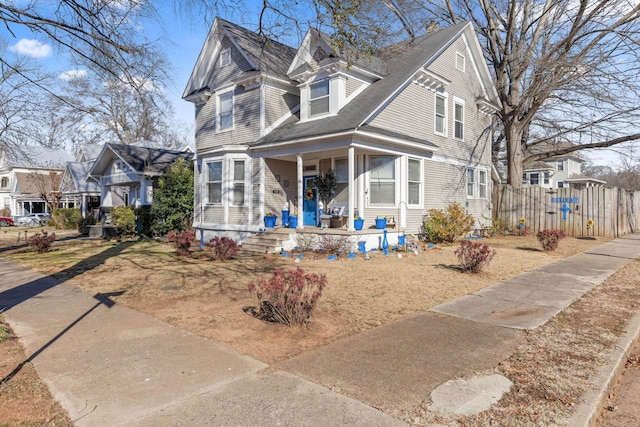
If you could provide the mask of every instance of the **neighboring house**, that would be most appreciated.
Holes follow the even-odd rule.
[[[97,216],[99,212],[101,190],[100,186],[96,181],[88,179],[89,171],[102,149],[102,145],[94,144],[84,144],[80,146],[76,155],[76,161],[67,163],[62,179],[60,187],[60,191],[69,198],[74,200],[75,207],[79,209],[83,217],[90,215]]]
[[[193,161],[193,153],[189,151],[175,151],[162,149],[119,144],[105,144],[87,172],[88,179],[98,183],[101,189],[100,198],[100,209],[104,212],[108,212],[119,206],[128,206],[139,207],[152,204],[153,198],[153,187],[159,178],[177,159],[181,158],[188,162]]]
[[[21,147],[4,148],[0,152],[0,209],[10,210],[10,214],[13,218],[36,213],[48,213],[49,209],[44,197],[50,200],[59,197],[58,193],[62,173],[67,162],[72,161],[73,157],[65,151],[36,146],[25,146]],[[73,207],[73,200],[62,196],[59,201],[59,205],[65,207]]]
[[[499,101],[471,22],[464,23],[426,34],[411,41],[383,48],[368,58],[341,57],[332,52],[328,36],[310,29],[298,50],[267,39],[220,18],[215,19],[182,97],[196,105],[196,165],[194,227],[207,236],[225,234],[241,240],[264,226],[263,217],[267,212],[279,212],[285,206],[299,214],[298,228],[316,227],[319,222],[317,193],[313,186],[313,179],[331,169],[337,174],[338,190],[332,205],[346,207],[348,230],[354,230],[354,212],[365,218],[365,228],[373,225],[376,216],[394,216],[399,229],[411,234],[418,232],[428,208],[445,208],[450,202],[461,202],[479,223],[491,219],[491,170],[490,123]]]
[[[529,165],[525,166],[523,173],[523,187],[538,186],[551,189],[556,188],[574,188],[578,189],[588,187],[605,185],[607,183],[601,180],[581,175],[581,165],[587,160],[576,151],[570,153],[534,162]],[[548,150],[547,146],[533,147],[530,151],[541,150]]]

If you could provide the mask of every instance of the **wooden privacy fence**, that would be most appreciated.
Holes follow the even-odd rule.
[[[567,235],[576,237],[585,236],[618,237],[640,230],[640,191],[632,192],[615,188],[593,187],[578,189],[563,188],[557,189],[549,189],[533,187],[515,189],[508,185],[501,185],[496,188],[494,203],[496,209],[495,216],[502,219],[507,227],[511,229],[518,227],[521,218],[526,218],[526,225],[533,234],[543,229],[554,229],[566,231]],[[593,225],[588,227],[587,220],[593,220]]]

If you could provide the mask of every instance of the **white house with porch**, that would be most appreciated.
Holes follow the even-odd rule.
[[[417,233],[429,208],[444,209],[450,202],[460,202],[481,226],[491,218],[491,116],[500,104],[471,22],[431,32],[409,41],[380,49],[372,57],[358,57],[349,52],[339,54],[333,51],[328,35],[310,29],[299,48],[294,49],[217,17],[212,26],[182,97],[194,104],[196,120],[196,171],[194,225],[204,239],[223,234],[241,241],[265,227],[264,215],[279,212],[286,206],[298,215],[298,230],[316,229],[320,224],[315,178],[331,169],[337,174],[338,188],[330,207],[341,206],[347,214],[343,229],[354,232],[354,213],[365,219],[365,229],[372,228],[378,216],[393,217],[397,229],[407,233]]]

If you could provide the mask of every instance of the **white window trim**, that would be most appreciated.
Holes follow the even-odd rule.
[[[564,160],[556,160],[556,170],[559,171],[564,171],[565,169],[564,164]],[[559,166],[560,164],[560,168]]]
[[[529,179],[529,184],[533,186],[539,186],[540,184],[540,172],[531,172],[528,177]],[[532,179],[534,175],[537,177],[537,183],[533,184]]]
[[[447,137],[448,125],[448,94],[445,92],[435,92],[433,101],[434,111],[434,134]],[[443,126],[444,128],[443,132],[437,132],[437,101],[438,97],[442,97],[444,100],[444,111]]]
[[[235,128],[235,86],[232,86],[216,92],[216,133],[222,133],[234,130]],[[220,97],[230,94],[231,93],[232,106],[231,109],[232,119],[232,123],[231,127],[223,130],[221,130],[221,120],[220,116],[221,112],[221,104]]]
[[[465,102],[462,98],[453,97],[453,115],[452,113],[453,119],[453,135],[454,139],[458,140],[463,141],[465,136]],[[456,137],[456,124],[459,120],[456,120],[456,105],[460,105],[462,108],[462,120],[460,121],[462,124],[462,137]]]
[[[489,189],[489,175],[487,170],[480,168],[477,171],[478,174],[477,185],[478,192],[477,190],[477,198],[485,200],[488,199]],[[482,184],[480,179],[481,173],[484,173],[485,179],[485,180],[484,184]],[[484,196],[481,196],[480,188],[484,186],[485,187]]]
[[[467,199],[476,199],[478,194],[477,187],[478,182],[477,177],[477,168],[469,166],[465,168],[465,194]],[[471,189],[473,194],[469,194],[469,170],[473,171],[473,180]]]
[[[331,79],[327,77],[325,78],[317,79],[310,83],[307,89],[308,93],[308,101],[307,99],[308,107],[307,105],[308,117],[311,119],[319,118],[320,117],[324,117],[331,114],[332,88],[331,90]],[[328,111],[324,112],[313,115],[311,113],[311,103],[314,101],[323,98],[327,98],[328,102]],[[311,87],[326,81],[328,88],[328,94],[321,97],[311,99]]]
[[[241,157],[229,157],[228,162],[228,178],[227,182],[229,187],[227,192],[229,195],[228,206],[239,207],[245,207],[249,206],[249,200],[250,194],[249,190],[250,182],[249,180],[250,176],[250,163],[245,155]],[[244,175],[243,179],[244,187],[244,204],[240,205],[236,205],[234,202],[234,186],[236,182],[234,178],[235,164],[238,161],[244,161]],[[224,192],[224,181],[223,179],[223,194]],[[223,172],[223,177],[224,176],[224,169]]]
[[[203,193],[203,198],[206,205],[221,206],[224,200],[222,196],[224,193],[223,189],[224,183],[224,162],[222,158],[217,158],[213,159],[209,159],[204,162],[203,175],[204,186]],[[209,184],[214,181],[209,181],[209,164],[217,162],[221,164],[221,194],[221,198],[220,202],[214,202],[210,200],[209,195]]]
[[[220,51],[219,60],[219,68],[222,68],[226,66],[231,64],[231,49],[229,48],[225,48]],[[225,59],[224,61],[222,60]]]
[[[390,207],[397,208],[398,204],[398,200],[400,189],[400,179],[398,178],[399,168],[399,156],[395,156],[392,154],[380,154],[378,155],[371,155],[367,156],[366,163],[367,164],[366,169],[366,182],[367,186],[366,193],[366,206],[369,208],[388,208]],[[394,170],[395,174],[394,179],[395,186],[394,187],[394,200],[393,204],[389,203],[385,204],[376,204],[372,203],[370,198],[371,178],[371,157],[394,157]]]
[[[406,172],[407,198],[407,208],[422,208],[424,205],[424,161],[421,159],[412,157],[408,157],[407,160]],[[409,161],[418,161],[419,163],[420,174],[419,187],[419,202],[416,204],[411,204],[408,202],[409,184]]]
[[[466,68],[466,59],[465,55],[460,52],[456,52],[455,68],[460,71],[465,72]],[[459,67],[459,58],[463,59],[462,60],[462,67]]]

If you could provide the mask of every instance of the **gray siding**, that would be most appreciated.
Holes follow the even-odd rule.
[[[346,97],[348,97],[356,90],[360,87],[365,84],[365,83],[359,80],[352,78],[347,78],[346,83]]]
[[[234,130],[216,133],[216,97],[214,93],[206,104],[197,106],[196,111],[196,150],[200,153],[221,145],[242,144],[254,141],[260,137],[260,91],[256,88],[248,91],[239,86],[234,92]]]
[[[219,54],[216,57],[207,80],[207,85],[211,90],[215,90],[219,87],[233,78],[238,78],[244,73],[252,70],[251,65],[246,60],[242,54],[233,44],[226,35],[221,42],[221,50],[228,48],[231,48],[231,63],[223,67],[220,67]]]
[[[273,159],[266,159],[265,164],[265,212],[273,212],[280,216],[280,212],[284,207],[288,201],[295,201],[297,193],[296,163]],[[289,185],[285,187],[285,181]],[[279,182],[276,176],[279,176]]]
[[[288,113],[290,113],[293,108],[299,105],[300,101],[299,96],[288,92],[282,89],[275,88],[271,86],[265,86],[265,127],[269,127]]]

